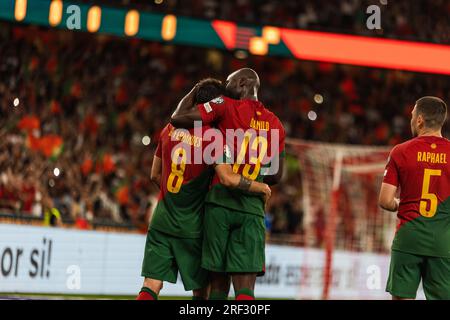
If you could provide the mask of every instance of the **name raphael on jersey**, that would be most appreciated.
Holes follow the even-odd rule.
[[[423,152],[419,151],[417,154],[417,162],[425,162],[433,164],[447,164],[446,155],[445,153],[424,152]]]

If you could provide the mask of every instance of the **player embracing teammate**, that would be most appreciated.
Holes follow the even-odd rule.
[[[265,243],[264,202],[260,197],[248,192],[251,181],[264,182],[271,185],[280,181],[283,169],[285,130],[279,119],[258,100],[258,92],[260,85],[259,77],[255,71],[244,67],[228,76],[224,95],[205,103],[194,105],[187,100],[181,103],[172,116],[171,123],[176,127],[191,128],[195,121],[202,121],[202,125],[213,125],[222,133],[231,152],[229,158],[233,166],[233,172],[246,177],[239,189],[232,189],[220,184],[220,177],[214,176],[210,190],[205,200],[204,235],[203,240],[201,266],[210,272],[211,288],[210,299],[227,299],[231,277],[237,300],[253,300],[257,274],[264,274],[265,256]]]
[[[233,190],[241,190],[247,192],[262,203],[267,201],[271,192],[267,184],[251,180],[233,171],[228,157],[230,153],[224,143],[221,132],[205,124],[188,130],[176,128],[169,123],[161,132],[152,167],[151,178],[160,188],[160,195],[148,231],[141,274],[145,279],[137,300],[156,300],[165,281],[175,283],[179,271],[186,291],[193,290],[193,299],[207,299],[209,294],[208,272],[201,267],[203,228],[204,201],[209,189],[213,171],[223,187]],[[197,84],[180,102],[180,106],[206,102],[221,95],[223,87],[220,81],[212,79],[205,79]]]

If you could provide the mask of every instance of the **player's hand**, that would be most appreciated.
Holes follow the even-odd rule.
[[[195,84],[192,90],[192,92],[196,94],[200,88],[201,86],[201,82],[199,82]]]

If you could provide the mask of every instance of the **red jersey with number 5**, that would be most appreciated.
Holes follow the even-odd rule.
[[[274,174],[278,171],[279,157],[284,156],[285,140],[285,130],[280,120],[260,102],[248,99],[237,100],[222,96],[198,106],[204,125],[215,125],[221,132],[225,139],[230,151],[228,158],[229,163],[233,163],[233,171],[251,180],[262,181],[264,174]],[[211,189],[205,201],[247,213],[264,216],[264,210],[262,197],[234,189],[227,188],[219,183],[219,179],[214,176]]]
[[[450,141],[444,138],[431,136],[420,136],[397,146],[392,149],[387,165],[383,182],[400,187],[400,203],[398,213],[399,222],[393,244],[392,249],[420,255],[443,257],[450,257]]]

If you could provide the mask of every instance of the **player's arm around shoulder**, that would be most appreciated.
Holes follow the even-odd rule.
[[[265,183],[250,180],[241,175],[234,173],[230,164],[215,164],[215,170],[219,178],[221,184],[228,188],[239,189],[243,191],[246,191],[264,196],[265,203],[267,202],[271,195],[271,190],[269,186]]]
[[[381,208],[388,211],[394,212],[398,211],[399,203],[400,203],[399,199],[395,197],[396,195],[399,184],[399,173],[397,159],[400,148],[397,146],[392,149],[390,153],[385,170],[384,175],[383,181],[380,189],[378,203]]]
[[[205,124],[210,124],[216,121],[219,121],[223,115],[225,108],[225,97],[222,95],[223,91],[220,87],[220,81],[213,79],[205,79],[196,84],[192,90],[181,100],[171,118],[171,124],[176,127],[187,128],[191,128],[194,126],[194,122],[201,121]],[[212,85],[214,88],[207,89],[207,85]]]
[[[201,116],[198,110],[194,108],[195,104],[195,97],[197,93],[198,89],[198,84],[192,88],[192,89],[179,103],[176,109],[171,117],[170,122],[174,127],[179,128],[192,128],[194,125],[194,121],[201,120]]]

